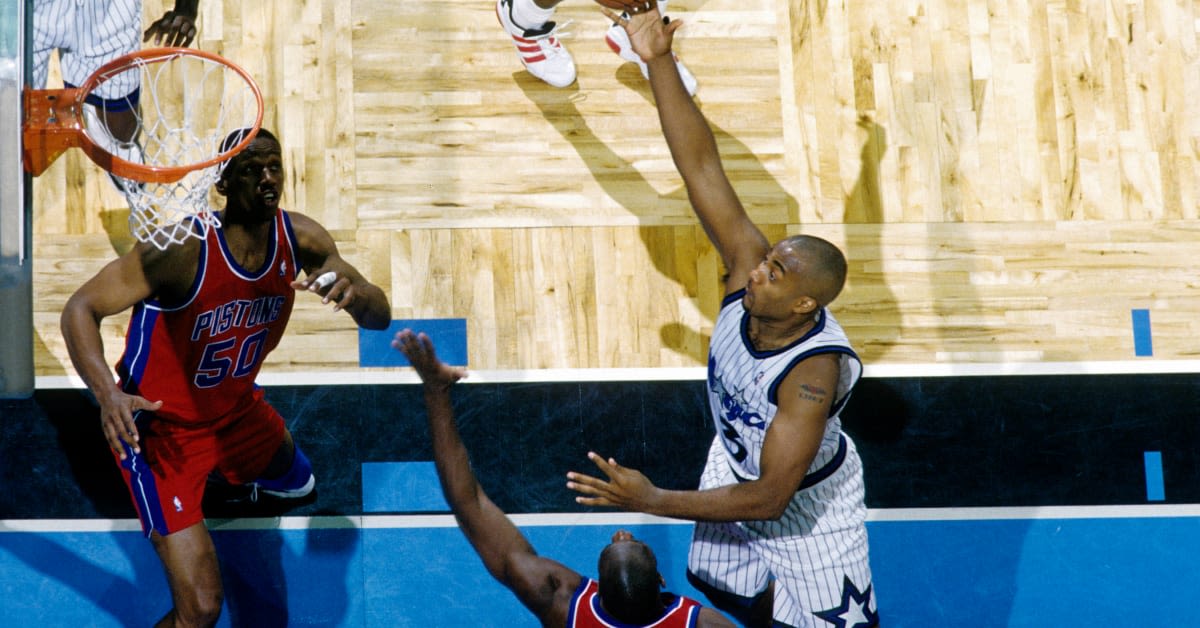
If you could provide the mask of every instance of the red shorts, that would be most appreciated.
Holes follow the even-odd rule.
[[[259,478],[283,442],[285,430],[283,419],[265,400],[261,390],[255,389],[253,400],[246,409],[209,424],[195,427],[166,422],[149,413],[139,413],[136,419],[142,453],[136,454],[126,445],[127,458],[123,462],[114,451],[146,535],[156,532],[163,536],[189,527],[203,520],[201,504],[209,474],[216,470],[229,482],[239,484],[251,482]]]

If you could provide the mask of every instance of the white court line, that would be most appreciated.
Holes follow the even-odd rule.
[[[911,522],[1020,520],[1167,518],[1200,518],[1200,504],[1145,505],[951,508],[869,509],[868,522],[906,521]],[[431,515],[383,515],[208,519],[207,524],[211,530],[400,529],[411,528],[450,528],[458,526],[451,514]],[[611,513],[511,514],[511,519],[520,527],[565,526],[692,525],[686,521],[642,514],[617,512]],[[0,532],[141,532],[138,519],[0,519]]]
[[[903,378],[926,377],[1159,374],[1200,373],[1200,360],[1164,360],[1145,359],[1120,361],[882,364],[869,364],[864,366],[864,376],[868,378]],[[670,368],[471,370],[465,384],[512,383],[689,381],[703,381],[707,375],[704,366]],[[416,384],[421,382],[410,368],[363,368],[349,371],[261,373],[256,383],[263,386],[279,386]],[[34,386],[38,389],[68,389],[85,387],[81,379],[74,374],[66,376],[37,376]]]

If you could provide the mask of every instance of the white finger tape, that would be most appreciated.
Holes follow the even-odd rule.
[[[314,283],[318,288],[323,289],[334,283],[337,279],[337,274],[331,271],[323,274],[316,278]]]

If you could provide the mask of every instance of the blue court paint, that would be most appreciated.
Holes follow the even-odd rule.
[[[406,328],[411,329],[415,332],[425,332],[434,343],[438,356],[443,362],[453,365],[467,365],[467,328],[465,319],[395,319],[386,330],[370,330],[359,328],[359,358],[361,367],[393,367],[411,365],[402,353],[390,346],[396,333]]]
[[[1162,456],[1160,451],[1145,451],[1144,456],[1145,476],[1147,496],[1147,501],[1165,501],[1165,493],[1163,477]]]
[[[363,510],[367,513],[444,513],[450,510],[443,496],[433,462],[368,462],[362,464],[362,490]]]
[[[1145,309],[1135,309],[1131,311],[1135,355],[1141,357],[1153,356],[1150,316],[1149,310]]]
[[[868,521],[874,585],[883,622],[891,628],[976,625],[999,628],[1044,628],[1048,626],[1194,626],[1195,596],[1200,580],[1193,558],[1200,553],[1199,516],[1108,519],[1015,519],[972,521]],[[537,628],[539,624],[512,593],[492,578],[459,529],[453,526],[231,530],[212,531],[226,586],[225,608],[218,626],[413,627],[504,626],[508,628]],[[0,613],[5,625],[82,626],[108,628],[151,624],[161,616],[169,595],[158,559],[139,531],[40,533],[0,529]],[[595,576],[596,559],[618,525],[569,525],[522,527],[536,551],[580,573]],[[684,576],[692,526],[674,523],[621,525],[653,548],[669,590],[695,596]]]

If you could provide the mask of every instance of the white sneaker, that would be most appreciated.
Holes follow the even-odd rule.
[[[315,475],[309,474],[307,481],[303,486],[290,489],[281,487],[267,488],[264,486],[270,483],[261,481],[252,483],[253,491],[251,501],[257,501],[257,494],[260,492],[277,498],[286,499],[296,499],[308,496],[312,492],[315,487]]]
[[[637,64],[644,78],[649,79],[648,68],[646,64],[633,49],[627,33],[620,24],[613,23],[606,33],[605,40],[610,49],[623,59]],[[690,96],[694,96],[698,86],[695,77],[680,60],[678,56],[673,54],[677,68],[686,90]]]
[[[517,50],[518,57],[529,73],[554,87],[562,88],[571,85],[576,80],[576,69],[572,56],[561,44],[557,35],[557,25],[554,21],[547,22],[536,29],[525,29],[515,23],[511,16],[513,0],[497,0],[496,15],[501,25],[510,36]]]

